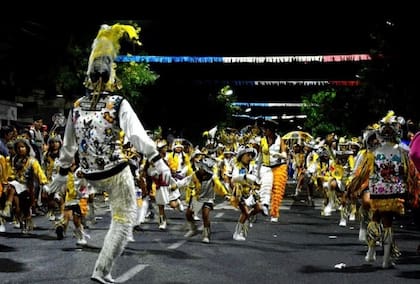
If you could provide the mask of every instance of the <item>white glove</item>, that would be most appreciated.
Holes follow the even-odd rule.
[[[165,162],[164,163],[163,159],[159,159],[158,161],[154,162],[154,165],[159,174],[163,175],[162,176],[162,181],[166,184],[170,184],[171,172],[169,168]]]
[[[51,190],[49,186],[47,185],[43,185],[42,187],[42,191],[48,193],[46,194],[50,194],[50,190]]]
[[[254,184],[260,184],[260,181],[258,177],[254,175],[250,174],[246,174],[245,176],[244,174],[244,178],[245,178],[247,182]]]
[[[188,176],[180,180],[177,180],[176,183],[178,188],[182,188],[187,186],[191,181],[192,179],[192,175],[191,175],[189,176]]]
[[[176,180],[172,177],[171,176],[170,183],[170,189],[172,190],[176,190],[178,187]]]
[[[58,174],[56,175],[55,175],[49,185],[49,193],[52,193],[61,192],[63,187],[66,186],[67,180],[67,175],[63,176],[63,175]]]

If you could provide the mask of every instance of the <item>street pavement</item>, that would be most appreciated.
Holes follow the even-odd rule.
[[[371,265],[364,261],[367,246],[358,240],[358,222],[349,222],[347,227],[338,227],[339,213],[334,211],[332,216],[326,217],[320,215],[321,200],[318,196],[315,200],[315,207],[308,207],[302,198],[292,199],[294,184],[289,184],[280,212],[279,223],[271,223],[268,217],[259,215],[249,231],[247,241],[233,241],[232,236],[240,212],[220,199],[211,214],[211,244],[202,243],[200,234],[187,239],[183,236],[186,231],[184,212],[180,212],[167,208],[168,224],[167,231],[158,230],[157,217],[142,224],[142,230],[134,232],[135,242],[129,243],[123,253],[118,259],[112,271],[113,277],[120,283],[323,283],[420,283],[420,256],[416,248],[420,243],[420,230],[414,221],[413,212],[409,211],[405,216],[396,219],[394,224],[396,241],[402,253],[394,268],[385,270],[381,268],[382,256],[382,247],[377,247],[377,261]],[[98,221],[86,230],[90,237],[87,245],[83,247],[77,246],[70,227],[64,240],[57,240],[52,223],[44,216],[35,217],[36,228],[30,235],[23,235],[9,223],[5,233],[0,233],[0,283],[93,283],[90,277],[110,221],[107,203],[98,195],[96,202]],[[202,222],[197,220],[197,224],[202,230]]]

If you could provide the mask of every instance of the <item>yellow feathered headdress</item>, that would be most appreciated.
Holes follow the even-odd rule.
[[[389,124],[392,123],[395,117],[395,115],[394,111],[390,110],[384,118],[382,118],[381,123]]]
[[[121,88],[121,84],[119,84],[115,74],[115,65],[114,61],[120,50],[120,40],[127,36],[129,40],[138,45],[141,45],[138,34],[140,32],[140,28],[136,28],[130,25],[115,24],[111,26],[104,24],[101,27],[92,45],[92,50],[89,59],[87,74],[87,79],[84,85],[89,89],[101,91],[113,91]],[[94,62],[100,58],[107,58],[108,62],[105,62],[110,65],[109,69],[109,78],[107,82],[93,82],[91,76],[90,76],[94,70],[95,67]]]

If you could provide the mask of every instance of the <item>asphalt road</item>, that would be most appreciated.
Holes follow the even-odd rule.
[[[366,246],[358,241],[358,222],[350,222],[347,227],[338,227],[339,215],[338,211],[328,218],[320,215],[320,199],[315,199],[315,208],[308,207],[300,200],[293,200],[290,195],[293,185],[290,186],[282,206],[279,223],[271,223],[268,218],[259,215],[249,232],[247,240],[243,242],[233,241],[232,234],[240,212],[221,202],[211,213],[212,225],[211,244],[201,243],[201,234],[188,239],[183,236],[185,232],[185,218],[183,213],[167,209],[168,227],[166,231],[159,231],[156,219],[143,224],[142,230],[134,233],[135,242],[129,243],[113,270],[113,277],[121,283],[334,283],[420,283],[420,256],[417,252],[417,247],[420,243],[420,229],[414,224],[411,212],[401,218],[395,219],[395,237],[402,254],[395,268],[386,270],[381,268],[382,250],[378,246],[376,263],[372,264],[364,263]],[[36,228],[31,235],[24,236],[9,223],[6,232],[0,234],[0,283],[94,283],[89,279],[110,221],[106,203],[98,197],[97,202],[97,215],[101,219],[87,230],[90,238],[86,247],[78,247],[70,229],[65,239],[60,241],[56,239],[52,223],[44,216],[35,217]]]

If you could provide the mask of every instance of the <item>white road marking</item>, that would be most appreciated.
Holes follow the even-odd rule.
[[[183,241],[179,241],[167,247],[169,249],[176,249],[181,246],[185,243],[186,243],[186,240],[181,240]]]
[[[126,282],[127,281],[134,277],[135,275],[145,269],[145,268],[150,265],[144,264],[138,264],[121,275],[117,278],[116,277],[115,282],[120,283]]]

